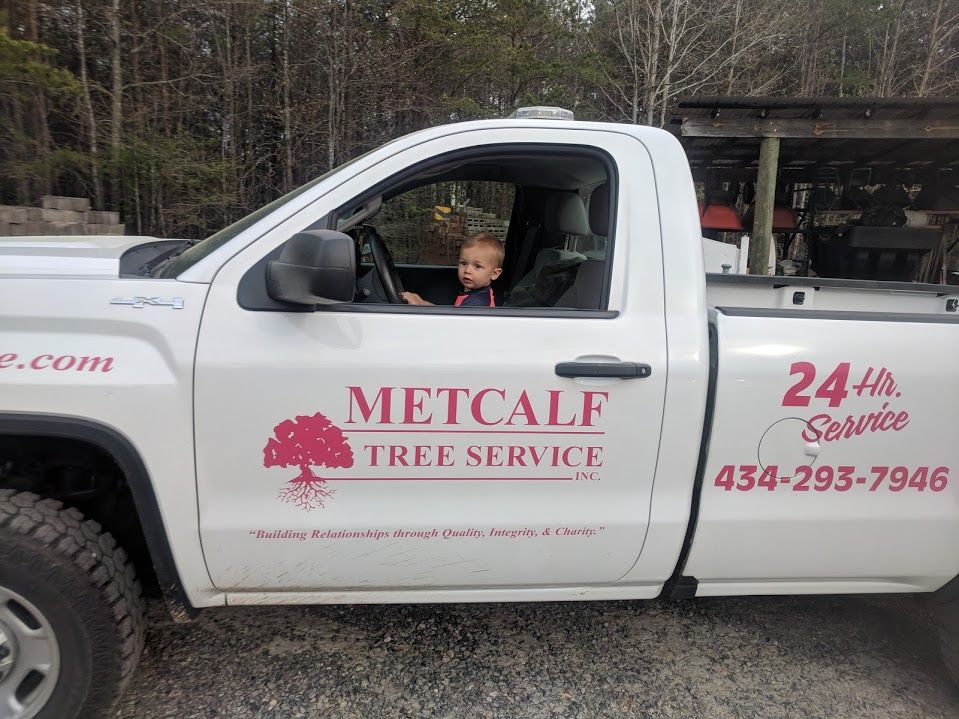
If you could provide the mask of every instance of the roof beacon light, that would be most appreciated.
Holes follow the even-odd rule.
[[[535,106],[531,107],[522,107],[517,109],[510,117],[518,119],[542,119],[565,120],[574,120],[574,113],[570,110],[564,108],[545,106]]]

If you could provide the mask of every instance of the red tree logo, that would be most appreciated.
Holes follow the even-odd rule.
[[[334,495],[334,490],[328,488],[326,480],[313,474],[310,467],[347,468],[353,466],[353,453],[341,430],[330,422],[328,418],[319,412],[311,416],[297,416],[294,420],[286,419],[274,427],[274,437],[269,439],[264,449],[264,468],[279,466],[284,467],[296,466],[300,467],[300,474],[287,482],[287,486],[279,493],[279,498],[308,511],[324,507],[324,501]]]

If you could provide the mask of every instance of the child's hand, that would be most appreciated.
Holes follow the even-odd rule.
[[[427,302],[419,294],[412,292],[402,292],[401,297],[405,303],[412,305],[430,305],[431,303]]]

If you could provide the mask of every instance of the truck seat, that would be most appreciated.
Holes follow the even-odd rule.
[[[560,307],[582,309],[601,309],[602,292],[606,269],[606,260],[594,259],[588,259],[579,266],[573,284],[556,302],[555,307]]]
[[[537,237],[527,238],[527,242],[548,246],[539,250],[530,269],[512,288],[506,305],[515,307],[551,305],[550,298],[543,295],[542,288],[549,286],[554,289],[549,293],[555,298],[555,282],[544,282],[545,275],[557,276],[558,272],[567,270],[586,260],[586,256],[581,253],[563,249],[558,246],[564,244],[568,235],[580,236],[590,234],[585,206],[577,193],[565,191],[557,191],[548,196],[544,206],[544,224]]]
[[[573,285],[560,297],[555,306],[582,309],[600,309],[603,285],[606,272],[605,250],[587,252],[588,259],[579,266]],[[595,188],[589,198],[589,229],[593,235],[608,237],[609,229],[609,183],[604,183]]]
[[[581,198],[577,193],[569,191],[556,191],[548,196],[544,206],[544,228],[548,235],[553,235],[556,242],[551,244],[558,244],[563,241],[565,235],[586,235],[590,233],[585,206]]]

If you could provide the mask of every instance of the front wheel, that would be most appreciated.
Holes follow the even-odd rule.
[[[86,519],[75,509],[65,509],[60,502],[13,490],[0,490],[0,716],[4,719],[68,719],[105,716],[114,705],[137,662],[143,644],[142,605],[139,586],[125,552],[94,522]]]

